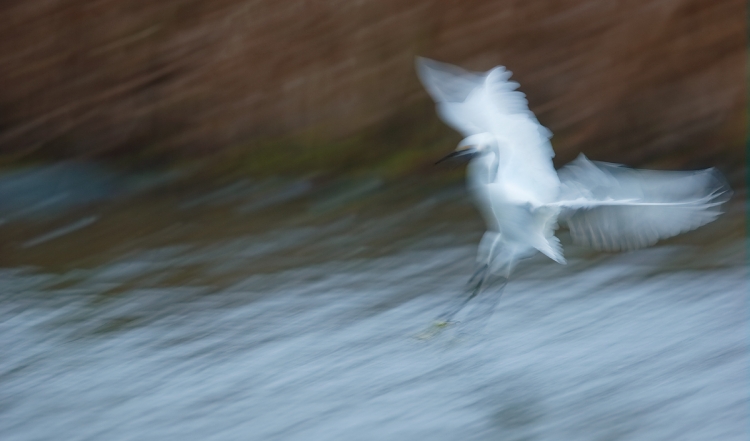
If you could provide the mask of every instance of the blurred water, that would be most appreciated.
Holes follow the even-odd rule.
[[[704,230],[650,249],[619,255],[596,254],[574,247],[562,236],[570,264],[564,267],[539,257],[522,265],[484,329],[453,327],[427,341],[415,338],[462,288],[470,273],[482,224],[457,186],[423,193],[367,180],[346,190],[332,185],[317,193],[309,182],[268,184],[266,192],[206,205],[200,195],[151,194],[114,205],[89,207],[54,223],[0,226],[4,255],[0,272],[0,440],[135,440],[337,439],[346,440],[485,440],[747,440],[747,332],[744,215],[738,208]],[[23,244],[87,216],[99,216],[97,222],[24,249]],[[368,190],[359,202],[348,201],[360,186]]]

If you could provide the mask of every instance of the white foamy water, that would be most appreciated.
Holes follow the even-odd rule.
[[[541,259],[530,262],[508,286],[498,308],[483,329],[462,334],[460,325],[425,341],[415,338],[463,287],[474,255],[473,245],[431,246],[429,239],[384,257],[337,260],[251,276],[219,291],[200,286],[121,289],[116,296],[101,293],[143,276],[167,272],[191,256],[189,250],[177,248],[146,252],[90,270],[55,275],[38,270],[5,269],[0,276],[0,333],[3,343],[0,373],[0,438],[7,440],[67,439],[148,440],[416,440],[497,439],[510,440],[747,440],[747,326],[745,269],[739,264],[710,269],[659,267],[698,250],[672,245],[621,255],[573,258],[567,268]]]

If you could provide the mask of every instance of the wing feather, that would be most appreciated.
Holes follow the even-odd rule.
[[[486,132],[502,132],[508,127],[503,127],[503,116],[512,116],[523,115],[533,122],[533,129],[547,138],[551,137],[551,132],[539,124],[534,115],[529,109],[525,94],[517,90],[519,86],[517,82],[509,81],[512,73],[502,66],[498,66],[484,73],[470,72],[453,65],[439,62],[421,57],[417,57],[416,62],[417,73],[424,86],[437,105],[440,116],[449,125],[466,136]],[[554,155],[549,147],[550,154]]]
[[[441,119],[466,137],[481,133],[490,133],[496,140],[501,154],[498,177],[533,192],[534,201],[540,203],[552,202],[557,197],[559,182],[551,160],[555,156],[550,142],[551,132],[541,125],[530,110],[524,94],[518,90],[519,84],[509,80],[512,73],[500,65],[484,73],[469,72],[454,66],[417,57],[417,70],[422,83],[435,101]]]
[[[581,154],[576,160],[559,170],[559,174],[562,185],[561,202],[555,204],[564,208],[559,219],[569,227],[574,242],[597,249],[608,251],[630,250],[652,245],[660,240],[692,230],[715,220],[721,213],[720,205],[727,201],[732,193],[724,178],[714,169],[686,172],[637,170],[614,164],[590,161]]]
[[[464,103],[473,91],[483,86],[485,74],[470,72],[455,66],[421,57],[417,57],[416,62],[417,73],[424,87],[436,103],[439,116],[447,124],[467,137],[471,135],[483,132],[467,109]]]

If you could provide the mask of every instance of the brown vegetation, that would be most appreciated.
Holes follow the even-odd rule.
[[[435,117],[413,70],[413,57],[419,54],[481,70],[503,63],[513,70],[539,119],[557,135],[553,139],[560,163],[583,151],[595,159],[672,167],[735,162],[743,156],[745,100],[746,23],[745,2],[734,0],[564,0],[549,2],[519,0],[317,1],[292,0],[134,1],[27,0],[0,4],[0,151],[6,158],[86,156],[143,156],[189,157],[241,145],[252,150],[259,140],[286,139],[306,148],[388,128],[399,132],[378,144],[361,143],[363,149],[421,148],[418,133]],[[409,146],[385,146],[403,141]]]

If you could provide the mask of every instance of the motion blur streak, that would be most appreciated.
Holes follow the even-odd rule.
[[[487,230],[481,241],[477,260],[482,268],[469,280],[478,279],[464,303],[450,308],[439,318],[438,327],[445,327],[465,304],[481,292],[489,273],[500,273],[506,284],[517,262],[540,252],[559,263],[565,264],[562,246],[555,232],[562,220],[570,229],[574,240],[600,250],[627,250],[653,245],[659,240],[692,230],[716,219],[721,212],[718,207],[731,198],[731,190],[719,172],[712,169],[696,172],[675,172],[631,170],[621,165],[589,161],[583,154],[556,173],[553,167],[554,152],[549,140],[553,133],[540,124],[529,108],[524,94],[518,91],[519,83],[509,80],[512,74],[502,65],[485,72],[468,72],[456,66],[418,57],[416,65],[422,83],[435,101],[441,119],[465,137],[445,159],[468,156],[467,185],[487,224]]]
[[[659,159],[676,168],[689,164],[692,168],[721,158],[728,165],[743,158],[747,45],[746,2],[739,0],[565,0],[536,2],[512,0],[411,0],[314,1],[306,0],[217,0],[205,3],[190,0],[0,1],[0,149],[20,154],[38,151],[48,156],[137,155],[139,159],[217,151],[228,146],[255,148],[257,137],[291,137],[308,146],[310,136],[326,141],[371,127],[398,129],[399,143],[379,135],[366,138],[361,154],[375,146],[390,153],[396,149],[424,147],[413,143],[429,125],[413,125],[433,120],[428,101],[413,73],[413,56],[422,54],[480,71],[499,64],[510,66],[531,100],[531,108],[553,133],[560,166],[582,151],[593,158],[634,165]]]
[[[60,439],[157,440],[480,439],[746,440],[747,366],[743,213],[737,203],[715,224],[652,248],[619,254],[597,254],[573,244],[561,233],[569,265],[560,266],[540,255],[519,266],[500,307],[481,334],[462,336],[446,333],[427,342],[414,338],[463,287],[483,226],[459,184],[442,188],[387,187],[359,198],[374,210],[318,213],[352,186],[312,191],[308,198],[249,215],[238,208],[260,200],[237,185],[213,195],[141,197],[104,210],[99,222],[4,257],[0,280],[0,333],[4,341],[0,364],[0,437],[5,440]],[[75,243],[105,248],[85,251],[98,257],[73,265],[66,263],[78,253]],[[14,239],[1,229],[3,244],[20,245],[24,237]],[[14,235],[33,237],[39,233],[12,226]],[[138,218],[152,219],[143,229],[131,229]],[[287,216],[289,209],[303,214],[306,209],[320,214]]]
[[[210,0],[0,0],[0,441],[282,440],[731,441],[749,439],[746,250],[747,3],[740,0]],[[561,213],[557,235],[568,265],[558,265],[540,253],[519,263],[495,312],[421,339],[435,317],[463,292],[486,226],[466,191],[464,169],[434,166],[461,138],[435,116],[434,103],[413,71],[417,54],[478,72],[509,65],[539,123],[553,132],[554,165],[544,164],[568,199],[614,197],[655,202],[694,201],[684,224],[671,213],[608,209]],[[684,185],[667,188],[660,172],[698,171],[714,166],[735,192],[717,219],[693,231],[673,236],[714,218],[708,183],[718,172],[694,172]],[[486,311],[501,287],[492,279],[463,312]],[[658,172],[618,170],[613,181],[597,179],[605,161]],[[603,236],[657,218],[663,228]],[[655,242],[653,248],[608,253]]]

